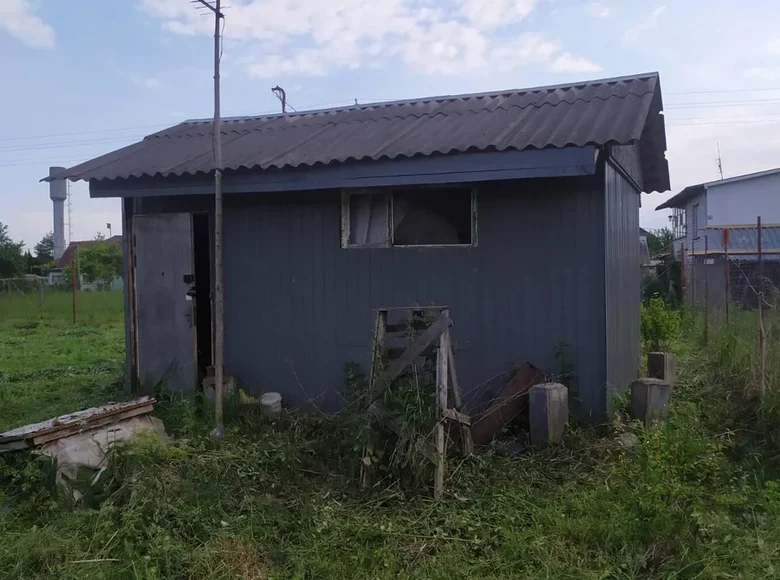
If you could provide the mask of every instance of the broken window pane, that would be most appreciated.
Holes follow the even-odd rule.
[[[388,239],[388,217],[387,196],[380,194],[350,194],[349,199],[349,245],[379,245],[386,244]]]
[[[472,230],[472,194],[470,188],[445,188],[441,189],[418,189],[393,192],[393,245],[467,245],[473,243]]]

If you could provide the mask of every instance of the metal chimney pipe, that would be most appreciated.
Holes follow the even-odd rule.
[[[56,179],[49,182],[50,194],[50,198],[53,203],[53,224],[54,260],[56,261],[61,257],[65,250],[64,215],[64,204],[67,197],[67,184],[65,179]],[[51,177],[64,170],[65,167],[53,166],[49,168],[49,176]]]

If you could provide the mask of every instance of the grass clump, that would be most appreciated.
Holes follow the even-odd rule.
[[[599,430],[571,429],[561,446],[510,457],[489,452],[466,460],[450,457],[444,501],[431,501],[428,478],[415,483],[401,463],[394,464],[389,457],[408,447],[389,436],[379,484],[366,491],[357,487],[362,444],[357,435],[366,414],[261,416],[231,408],[225,439],[216,442],[208,436],[210,421],[188,400],[165,398],[157,408],[173,438],[168,442],[142,438],[117,451],[90,508],[74,509],[58,500],[50,485],[51,465],[27,454],[0,455],[0,578],[120,579],[125,578],[479,578],[676,579],[771,578],[780,575],[780,482],[772,469],[775,378],[764,396],[758,396],[751,342],[755,328],[748,322],[711,335],[710,344],[702,346],[699,322],[690,316],[673,344],[678,351],[678,381],[668,422],[645,428],[619,413]],[[92,332],[72,339],[93,352],[75,372],[83,379],[93,369],[106,389],[120,377],[121,367],[109,370],[115,347],[121,350],[122,332],[109,333],[110,324],[95,327],[104,344],[91,344]],[[409,433],[425,432],[430,410],[412,379],[382,401],[393,417],[409,416]],[[60,386],[49,370],[76,367],[72,361],[30,356],[0,388],[46,380],[52,393]],[[60,327],[44,319],[36,329],[0,324],[5,337],[20,340],[28,330],[49,344]],[[354,368],[349,381],[362,380]]]

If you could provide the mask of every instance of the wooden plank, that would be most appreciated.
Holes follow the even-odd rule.
[[[439,419],[435,428],[435,444],[437,459],[434,476],[434,499],[441,499],[444,489],[444,481],[446,446],[445,429],[442,419],[448,406],[448,376],[449,332],[447,332],[449,324],[449,310],[443,310],[441,316],[447,324],[439,336],[439,346],[437,358],[436,389],[437,419]]]
[[[450,339],[448,352],[449,358],[450,386],[453,394],[454,407],[456,411],[463,412],[463,407],[462,394],[457,378],[455,360],[451,341]],[[461,422],[460,429],[462,450],[465,457],[472,455],[474,451],[473,438],[472,439],[470,416],[468,426]]]
[[[376,310],[374,329],[371,364],[369,379],[369,393],[374,393],[376,375],[378,371],[379,359],[383,352],[384,343],[386,334],[387,324],[387,311]]]
[[[113,403],[64,415],[42,422],[23,426],[0,434],[0,444],[27,439],[58,431],[75,424],[81,424],[96,421],[103,417],[112,416],[127,410],[154,404],[156,400],[148,395],[135,400],[119,403]]]
[[[448,311],[443,311],[434,323],[409,346],[400,358],[394,360],[376,382],[372,394],[371,403],[379,398],[383,393],[402,372],[448,327],[450,323]]]
[[[423,320],[411,320],[405,322],[394,324],[388,324],[386,329],[388,334],[401,333],[406,333],[410,331],[415,331],[424,330],[428,327],[428,323]]]
[[[123,420],[137,416],[150,413],[154,410],[151,404],[144,407],[133,408],[121,413],[102,417],[98,420],[72,425],[58,431],[34,436],[32,439],[33,446],[39,446],[49,442],[83,432],[93,430],[106,425],[117,423]]]
[[[471,421],[470,416],[464,413],[457,411],[454,409],[444,409],[442,414],[443,418],[456,422],[462,425],[471,426]]]
[[[398,360],[406,351],[408,347],[388,347],[385,349],[385,353],[389,361]],[[431,357],[436,353],[436,348],[434,345],[430,345],[422,351],[418,356],[426,358]]]
[[[27,442],[23,440],[18,440],[6,443],[0,444],[0,453],[11,451],[20,450],[30,448]]]
[[[375,376],[378,371],[380,359],[383,352],[384,342],[387,324],[387,312],[379,310],[375,313],[374,333],[373,337],[371,366],[369,378],[369,397],[373,395]],[[370,457],[367,447],[363,446],[360,469],[360,484],[361,488],[368,488],[370,484],[370,476],[371,472],[370,465],[366,465],[366,458]]]

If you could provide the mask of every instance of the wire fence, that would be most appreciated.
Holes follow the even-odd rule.
[[[772,334],[780,300],[780,226],[763,227],[759,216],[754,226],[744,227],[705,228],[703,235],[695,239],[688,249],[684,244],[680,249],[681,269],[681,283],[688,308],[703,314],[704,332],[705,341],[724,324],[728,326],[746,312],[758,314],[753,318],[756,327],[757,345],[756,358],[763,392],[765,388],[767,345],[779,337]]]
[[[74,288],[61,284],[50,284],[47,278],[36,276],[29,276],[22,278],[10,278],[0,279],[0,321],[17,321],[46,319],[73,322],[88,322],[98,320],[121,319],[123,291],[119,290],[99,290]]]

